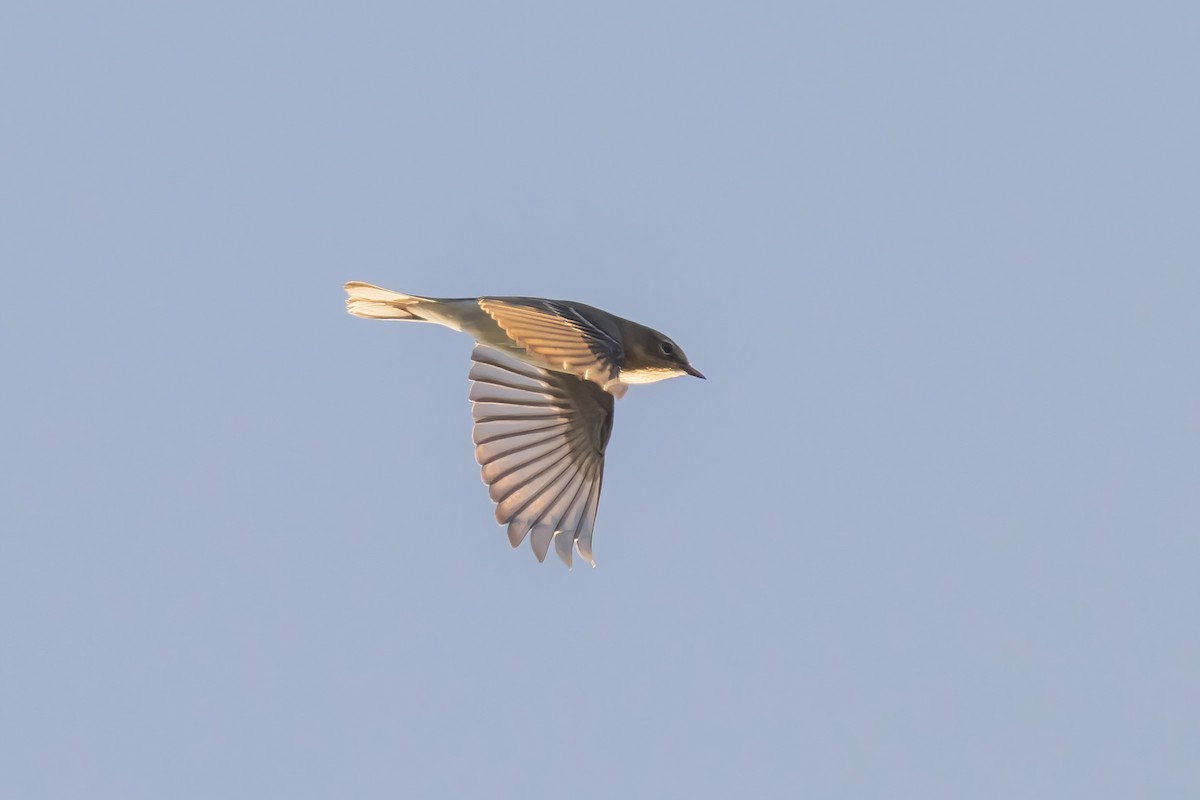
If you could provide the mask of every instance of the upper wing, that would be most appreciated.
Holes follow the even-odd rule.
[[[604,456],[612,425],[613,397],[593,383],[567,374],[536,368],[484,345],[475,346],[470,377],[475,454],[492,500],[497,503],[496,516],[498,523],[508,526],[509,541],[515,549],[531,531],[531,545],[540,562],[553,539],[558,555],[570,567],[573,543],[582,557],[592,564],[591,541],[601,488]]]
[[[570,304],[553,301],[522,298],[480,298],[478,302],[481,309],[495,321],[509,338],[528,353],[544,361],[550,369],[571,373],[604,387],[617,381],[623,353],[620,343],[613,333],[604,329]]]

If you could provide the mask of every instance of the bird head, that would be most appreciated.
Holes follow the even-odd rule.
[[[620,380],[625,383],[649,383],[686,374],[704,379],[704,375],[690,364],[682,349],[672,339],[657,331],[637,324],[633,330],[626,330],[624,337],[624,362],[620,370]]]

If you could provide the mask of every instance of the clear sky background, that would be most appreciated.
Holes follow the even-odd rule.
[[[0,479],[0,796],[8,798],[644,797],[1179,798],[1200,796],[1200,101],[1200,6],[1194,3],[381,3],[12,3],[0,10],[0,251],[4,393]],[[350,278],[431,295],[523,294],[581,300],[664,330],[710,378],[635,387],[618,404],[595,540],[596,570],[510,551],[472,459],[467,381],[471,341],[439,327],[366,322],[344,314],[341,284]]]

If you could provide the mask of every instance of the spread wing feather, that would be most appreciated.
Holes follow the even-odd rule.
[[[604,386],[618,379],[623,352],[617,337],[586,316],[575,306],[554,301],[523,298],[480,298],[478,302],[481,309],[493,319],[511,340],[551,370],[571,373]]]
[[[600,493],[605,449],[611,430],[614,397],[589,380],[533,366],[480,344],[472,354],[473,363],[470,373],[475,454],[491,498],[497,505],[496,520],[507,527],[509,542],[516,548],[528,535],[536,557],[543,561],[552,541],[560,558],[570,566],[573,546],[591,564],[591,542]]]

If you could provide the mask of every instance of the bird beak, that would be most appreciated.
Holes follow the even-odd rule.
[[[701,379],[706,379],[704,375],[698,370],[694,367],[689,364],[685,364],[683,368],[688,374],[697,377]]]

